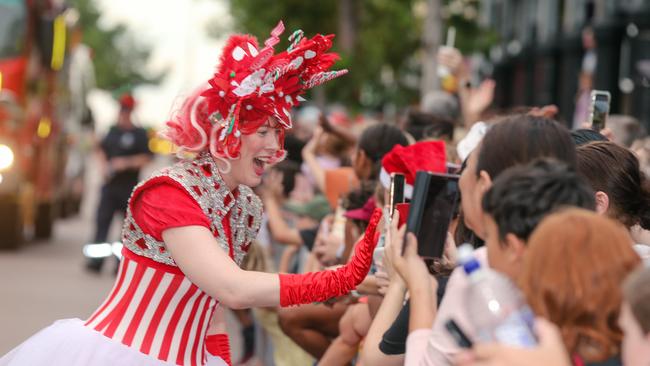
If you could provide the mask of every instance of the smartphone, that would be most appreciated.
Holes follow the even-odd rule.
[[[609,113],[611,96],[608,91],[598,90],[592,90],[591,94],[590,117],[591,128],[596,131],[600,131],[605,128],[607,118]]]
[[[413,198],[410,204],[409,215],[407,222],[407,231],[415,234],[418,240],[418,253],[423,259],[441,258],[443,254],[449,226],[458,203],[459,195],[458,182],[459,176],[451,174],[442,174],[419,171],[416,176]]]
[[[389,213],[391,218],[393,214],[396,205],[404,202],[404,197],[405,175],[398,173],[391,173],[391,181],[389,189]]]
[[[452,336],[459,347],[464,348],[473,348],[473,343],[467,336],[453,319],[449,319],[445,324],[445,327],[450,335]]]

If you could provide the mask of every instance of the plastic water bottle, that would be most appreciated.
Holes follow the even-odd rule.
[[[473,249],[471,245],[465,244],[459,247],[458,256],[459,262],[463,267],[470,281],[465,300],[469,319],[475,328],[478,340],[482,342],[496,342],[518,347],[532,347],[537,343],[533,330],[534,315],[524,300],[522,295],[513,283],[505,276],[487,268],[483,268],[473,254]]]

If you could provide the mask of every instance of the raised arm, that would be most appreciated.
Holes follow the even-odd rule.
[[[168,249],[178,266],[191,281],[208,294],[230,308],[237,309],[253,307],[264,307],[277,306],[279,302],[279,279],[277,274],[241,270],[221,248],[212,234],[207,228],[200,226],[184,226],[186,227],[173,228],[163,231],[163,239]]]
[[[395,320],[402,307],[406,290],[404,283],[401,281],[392,281],[382,301],[378,311],[374,318],[365,340],[362,355],[361,355],[363,363],[369,365],[403,365],[404,361],[404,355],[389,355],[385,354],[379,349],[379,345],[385,332],[388,330]]]
[[[268,220],[268,224],[271,235],[274,240],[282,244],[296,246],[302,245],[303,241],[298,230],[289,226],[285,220],[282,212],[280,200],[284,189],[283,184],[283,175],[281,172],[272,170],[265,179],[261,190],[261,194]]]
[[[167,229],[163,233],[163,239],[176,263],[188,278],[201,289],[227,306],[235,309],[254,307],[288,306],[326,300],[332,297],[344,295],[357,286],[365,277],[369,269],[375,244],[374,237],[376,226],[382,212],[376,211],[366,233],[366,237],[355,251],[355,256],[348,264],[335,270],[300,274],[272,274],[241,270],[220,247],[208,229],[200,226],[190,226]]]
[[[323,132],[322,128],[318,127],[314,133],[312,137],[305,146],[302,151],[303,162],[307,165],[313,176],[316,184],[318,188],[321,192],[325,192],[325,169],[322,168],[316,158],[316,147],[319,140]]]
[[[299,230],[290,227],[285,220],[282,214],[279,203],[275,197],[271,195],[264,194],[263,197],[264,206],[267,214],[270,232],[273,239],[282,244],[294,246],[299,246],[303,244],[302,239],[300,236]]]

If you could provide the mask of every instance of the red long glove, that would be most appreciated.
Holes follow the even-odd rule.
[[[355,288],[363,280],[370,270],[373,252],[376,245],[375,236],[376,227],[382,216],[382,209],[375,209],[371,218],[363,239],[357,246],[352,260],[344,266],[334,270],[328,270],[303,274],[279,274],[280,282],[280,305],[284,307],[294,305],[325,301],[333,297],[345,295]]]

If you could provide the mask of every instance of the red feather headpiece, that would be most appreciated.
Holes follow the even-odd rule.
[[[180,119],[191,123],[191,128],[204,130],[197,136],[189,137],[186,130],[176,121],[167,122],[170,129],[168,135],[178,145],[174,137],[184,140],[181,146],[190,151],[202,150],[207,142],[213,155],[230,159],[238,157],[241,144],[241,134],[249,134],[254,132],[272,116],[278,120],[284,130],[292,127],[290,110],[304,100],[301,96],[306,90],[347,73],[347,70],[328,71],[339,57],[336,53],[326,53],[331,48],[334,35],[323,36],[319,34],[310,39],[303,38],[303,31],[297,30],[289,38],[291,44],[287,50],[274,55],[274,46],[280,41],[279,37],[285,29],[281,20],[271,33],[271,37],[264,42],[264,47],[260,49],[255,37],[248,35],[234,35],[229,38],[223,51],[217,71],[208,82],[209,86],[198,95],[194,96],[195,101],[183,107],[185,118]],[[283,156],[284,150],[277,154]]]

